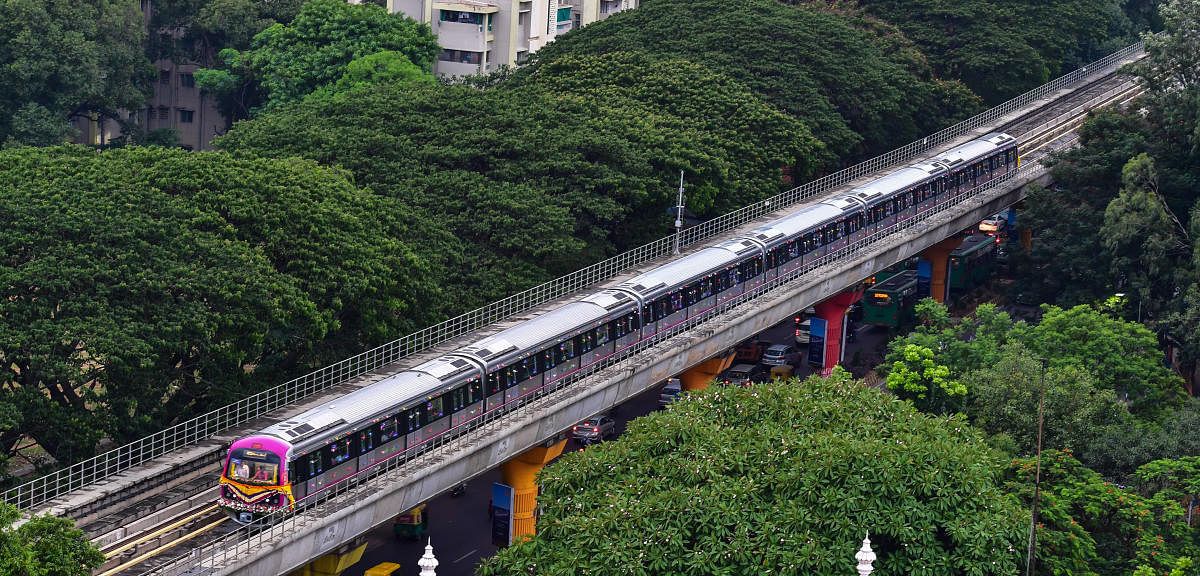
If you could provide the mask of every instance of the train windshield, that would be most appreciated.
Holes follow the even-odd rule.
[[[281,466],[281,459],[277,454],[263,450],[256,450],[242,448],[231,451],[227,477],[235,481],[248,484],[269,485],[279,485],[279,474]]]

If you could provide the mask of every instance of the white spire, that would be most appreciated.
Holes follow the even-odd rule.
[[[857,569],[859,576],[868,576],[873,570],[872,564],[876,559],[876,555],[870,548],[869,531],[864,538],[862,546],[855,556],[858,562]]]
[[[430,538],[425,549],[425,552],[418,562],[418,566],[422,569],[419,576],[436,576],[435,570],[439,563],[437,559],[434,556]]]

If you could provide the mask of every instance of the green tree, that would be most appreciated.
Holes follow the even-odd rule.
[[[286,377],[344,357],[426,325],[433,319],[422,303],[439,298],[423,264],[399,239],[407,235],[390,202],[356,188],[342,172],[321,168],[311,161],[236,158],[226,154],[134,147],[99,153],[78,146],[0,151],[0,212],[6,214],[6,232],[0,238],[0,402],[19,409],[17,425],[0,427],[0,452],[7,453],[27,434],[62,464],[91,456],[101,436],[123,442],[276,384]]]
[[[909,344],[904,346],[901,352],[903,360],[894,362],[886,378],[886,386],[900,397],[912,401],[917,408],[926,412],[946,414],[957,412],[961,407],[967,393],[967,387],[960,382],[951,379],[949,367],[934,362],[934,352],[928,348]]]
[[[276,23],[255,35],[250,50],[239,51],[228,48],[219,54],[225,68],[214,68],[220,73],[204,73],[197,77],[202,88],[216,92],[221,98],[238,100],[236,105],[225,105],[231,111],[251,113],[261,94],[263,109],[270,109],[300,100],[324,86],[336,83],[345,74],[351,61],[385,51],[395,52],[392,59],[402,56],[422,71],[429,72],[440,48],[428,25],[419,23],[398,13],[393,14],[378,6],[367,4],[350,4],[341,0],[310,0],[303,5],[298,15],[288,25]]]
[[[603,56],[565,57],[542,69],[551,72],[484,89],[459,85],[433,86],[386,83],[319,98],[240,124],[216,144],[231,151],[281,157],[298,155],[350,170],[358,184],[403,203],[412,221],[413,246],[440,276],[435,281],[456,297],[455,310],[462,312],[658,238],[670,228],[666,208],[674,204],[680,169],[685,171],[689,209],[710,216],[774,195],[783,185],[783,166],[803,176],[813,173],[821,147],[803,125],[754,96],[746,87],[690,61],[656,61],[640,54],[622,53]]]
[[[346,67],[345,73],[333,84],[326,84],[307,96],[307,98],[327,98],[335,94],[386,82],[398,82],[402,87],[416,84],[433,85],[437,80],[427,70],[423,70],[402,54],[394,51],[382,51],[353,60]]]
[[[621,440],[567,455],[541,472],[537,535],[486,560],[476,572],[482,576],[535,572],[542,575],[671,574],[795,574],[824,575],[845,574],[866,530],[883,562],[875,564],[878,574],[1013,574],[1019,571],[1018,556],[1011,551],[1023,543],[1020,509],[997,489],[1001,466],[976,432],[959,418],[933,418],[919,414],[908,405],[849,380],[839,369],[833,378],[730,388],[722,387],[688,395],[667,410],[633,421]],[[603,470],[604,482],[596,482],[598,470]]]
[[[686,59],[738,81],[784,112],[802,121],[827,147],[827,164],[835,165],[896,147],[931,133],[981,109],[978,99],[957,81],[935,79],[924,56],[897,29],[874,18],[816,3],[789,6],[773,0],[729,2],[722,0],[694,0],[690,2],[650,1],[641,3],[636,11],[626,11],[563,36],[534,53],[531,65],[513,75],[539,75],[540,66],[566,55],[578,56],[636,51],[661,60]]]
[[[1195,557],[1197,550],[1194,532],[1176,522],[1184,512],[1178,502],[1162,499],[1146,498],[1104,480],[1097,473],[1082,466],[1069,451],[1050,451],[1042,453],[1040,468],[1040,491],[1036,554],[1039,574],[1096,574],[1106,576],[1124,576],[1143,566],[1163,575],[1177,566],[1180,559]],[[1005,491],[1018,497],[1028,506],[1032,506],[1037,470],[1035,459],[1014,459],[1009,468]]]
[[[960,79],[987,102],[996,104],[1042,84],[1066,69],[1064,63],[1080,63],[1077,54],[1085,46],[1102,42],[1107,36],[1110,21],[1117,18],[1128,21],[1116,8],[1115,2],[1099,2],[1095,0],[1060,0],[1049,2],[1022,0],[864,0],[861,4],[869,12],[894,24],[913,40],[929,59],[936,73],[944,77]]]
[[[1076,365],[1043,369],[1042,363],[1018,342],[1005,347],[1003,357],[992,366],[976,370],[963,379],[969,382],[971,393],[965,410],[972,423],[991,435],[1003,435],[1012,441],[1016,455],[1031,455],[1037,452],[1039,428],[1043,436],[1041,446],[1046,449],[1070,450],[1076,453],[1084,453],[1092,449],[1094,440],[1109,425],[1126,421],[1130,416],[1112,390],[1097,388],[1090,374]],[[1039,426],[1039,412],[1043,420]]]
[[[93,115],[116,118],[119,110],[134,110],[141,107],[145,96],[142,85],[153,71],[142,49],[144,36],[142,16],[136,0],[11,0],[0,5],[0,64],[5,72],[0,75],[0,139],[6,146],[59,144],[74,134],[68,125],[72,118]]]
[[[20,516],[16,508],[0,501],[0,574],[7,576],[88,576],[103,564],[105,556],[90,543],[83,532],[75,527],[73,520],[50,516],[36,516],[16,528],[11,527]]]

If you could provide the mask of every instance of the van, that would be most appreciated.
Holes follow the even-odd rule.
[[[799,361],[800,353],[796,347],[784,344],[777,344],[769,347],[764,353],[761,361],[763,365],[773,366],[789,364],[794,365]]]
[[[724,371],[718,378],[718,382],[727,385],[734,385],[747,386],[757,381],[762,379],[762,367],[756,364],[737,364]]]

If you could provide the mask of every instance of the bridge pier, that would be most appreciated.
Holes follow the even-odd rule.
[[[945,303],[947,294],[948,271],[949,255],[956,248],[962,244],[962,238],[958,236],[953,236],[928,247],[920,252],[921,259],[930,262],[932,266],[931,279],[931,298],[940,303]]]
[[[707,388],[709,383],[719,374],[732,365],[735,355],[731,354],[724,357],[718,356],[707,360],[683,372],[679,377],[682,390],[687,391],[702,390]]]
[[[842,362],[844,349],[843,342],[845,335],[845,319],[848,308],[853,304],[861,299],[863,288],[840,293],[814,305],[816,316],[826,321],[826,334],[824,342],[824,365],[820,373],[822,377],[827,377],[832,373],[833,367]]]
[[[536,533],[536,512],[538,488],[535,477],[545,465],[561,454],[566,442],[565,438],[548,446],[544,445],[536,446],[514,458],[501,464],[503,482],[513,488],[512,541],[516,542]]]

